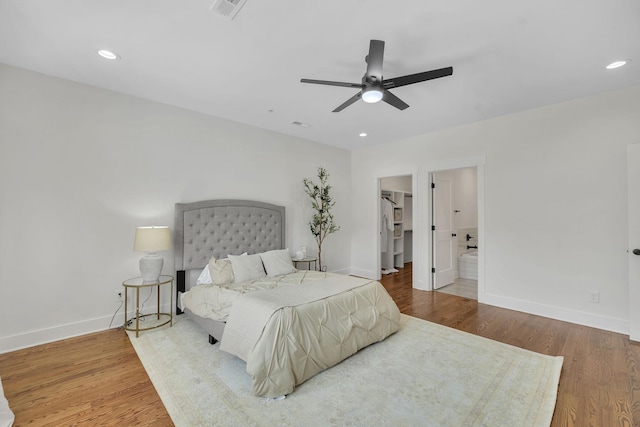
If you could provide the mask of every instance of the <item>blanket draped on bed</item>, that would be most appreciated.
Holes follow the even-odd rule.
[[[228,318],[220,348],[243,359],[247,364],[246,370],[252,377],[253,390],[256,395],[266,397],[275,397],[291,393],[295,387],[319,372],[336,364],[370,344],[381,341],[399,329],[400,315],[398,308],[380,283],[366,279],[341,275],[329,275],[326,279],[310,285],[280,288],[243,294],[237,298]]]

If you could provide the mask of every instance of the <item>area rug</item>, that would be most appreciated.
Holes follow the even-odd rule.
[[[219,344],[208,345],[206,333],[186,316],[179,316],[172,327],[145,332],[137,338],[130,334],[130,340],[176,426],[382,426],[549,426],[553,415],[563,358],[542,355],[408,316],[402,315],[401,330],[384,341],[367,347],[338,365],[317,375],[301,385],[283,400],[272,401],[254,396],[251,391],[251,381],[241,360],[218,350]]]

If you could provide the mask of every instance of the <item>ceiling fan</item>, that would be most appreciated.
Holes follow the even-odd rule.
[[[302,78],[300,82],[307,83],[347,87],[361,89],[358,93],[333,110],[333,112],[339,112],[360,99],[368,103],[374,103],[381,100],[401,110],[408,108],[410,106],[387,90],[394,88],[452,75],[453,71],[453,67],[448,67],[414,74],[388,79],[383,79],[382,71],[384,48],[385,42],[378,40],[370,40],[369,55],[364,59],[367,64],[367,68],[366,72],[362,78],[362,83],[353,83],[306,79]]]

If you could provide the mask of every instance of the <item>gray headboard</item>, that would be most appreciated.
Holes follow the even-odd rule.
[[[285,207],[262,202],[243,200],[211,200],[191,203],[179,203],[175,205],[174,249],[176,271],[205,268],[212,255],[220,259],[230,255],[238,255],[244,252],[251,254],[285,248]]]
[[[262,202],[243,200],[213,200],[188,203],[179,203],[175,204],[174,254],[176,277],[176,293],[186,291],[186,270],[203,269],[212,256],[223,258],[230,254],[239,255],[245,252],[252,254],[285,248],[285,207]],[[182,314],[181,310],[176,305],[176,314]]]

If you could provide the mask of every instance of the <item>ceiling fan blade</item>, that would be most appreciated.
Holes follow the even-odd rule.
[[[383,83],[383,88],[386,89],[394,88],[429,80],[443,77],[452,75],[453,71],[452,67],[443,68],[399,77],[389,79],[385,79]]]
[[[364,86],[360,83],[353,83],[343,82],[327,81],[321,80],[305,79],[301,79],[302,84],[303,83],[308,83],[326,85],[346,87],[353,88],[361,88]]]
[[[343,110],[345,108],[359,100],[361,96],[362,92],[358,92],[357,94],[350,98],[342,104],[332,111],[333,112],[339,112]]]
[[[378,40],[370,40],[370,46],[369,53],[366,59],[367,65],[366,77],[375,77],[379,81],[383,80],[382,79],[383,59],[385,42]]]
[[[403,110],[409,107],[409,105],[407,104],[399,98],[387,90],[384,90],[384,94],[382,100],[387,103],[401,110]]]

